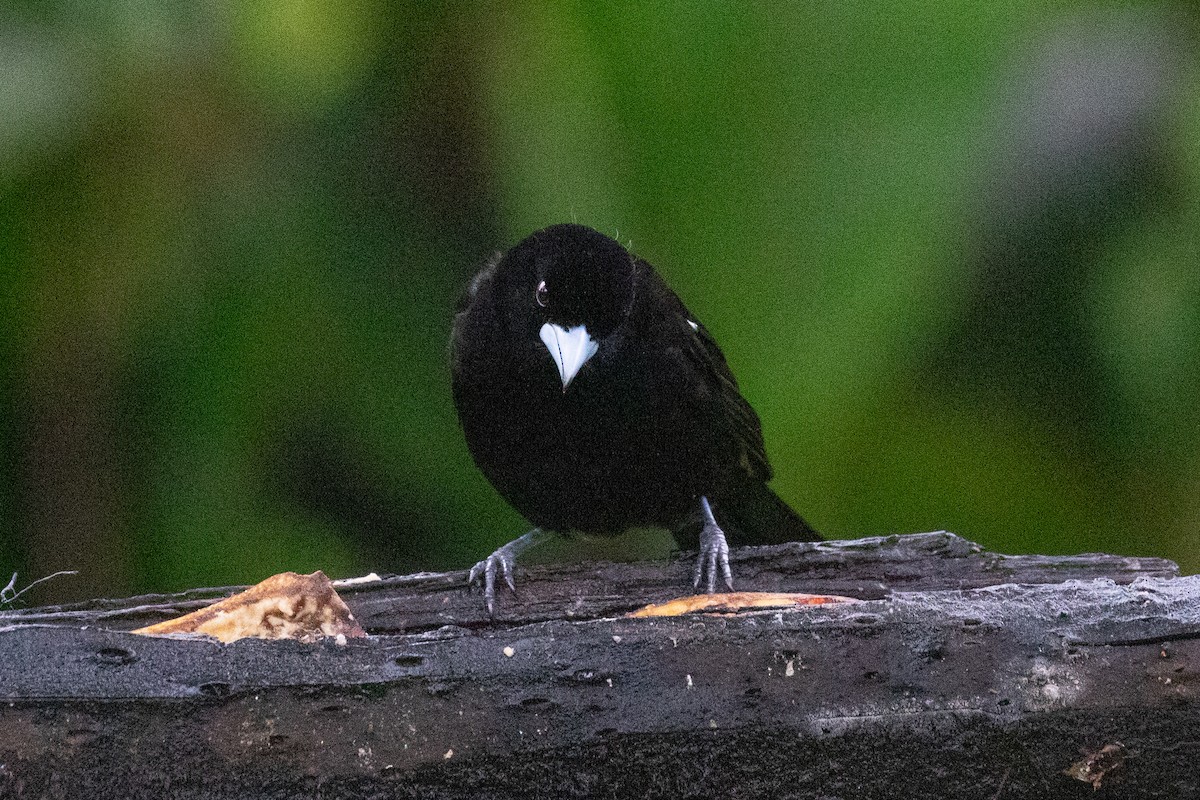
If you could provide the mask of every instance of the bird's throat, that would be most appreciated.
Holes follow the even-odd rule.
[[[597,352],[599,345],[590,335],[583,324],[567,328],[548,322],[543,324],[539,332],[540,338],[547,348],[557,367],[564,392],[586,362]]]

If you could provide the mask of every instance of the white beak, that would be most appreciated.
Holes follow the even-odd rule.
[[[590,336],[584,325],[580,325],[567,329],[551,323],[544,323],[539,332],[540,338],[548,349],[558,368],[564,393],[579,370],[597,351],[599,346]]]

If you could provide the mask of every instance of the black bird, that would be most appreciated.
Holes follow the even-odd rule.
[[[451,344],[453,397],[473,460],[502,496],[537,527],[474,565],[470,581],[483,580],[487,608],[493,609],[497,569],[512,589],[515,557],[549,532],[616,535],[632,527],[663,527],[672,530],[682,547],[700,542],[693,585],[707,573],[706,590],[714,592],[718,569],[729,588],[733,588],[725,530],[736,544],[760,544],[820,540],[820,536],[765,484],[772,476],[757,415],[744,398],[716,342],[648,263],[634,256],[613,239],[580,224],[559,224],[535,232],[486,266],[473,280],[454,323]]]

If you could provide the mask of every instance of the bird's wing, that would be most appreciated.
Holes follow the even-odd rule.
[[[736,380],[714,338],[648,264],[639,260],[641,290],[651,295],[645,301],[661,308],[670,309],[669,320],[662,322],[669,329],[656,332],[681,352],[682,368],[708,392],[698,412],[715,426],[714,435],[731,449],[730,455],[737,469],[748,477],[763,481],[771,480],[773,472],[766,454],[759,418],[751,406],[742,396]]]
[[[700,372],[719,400],[720,416],[738,449],[738,465],[749,476],[765,481],[772,479],[772,470],[765,449],[760,420],[754,410],[741,394],[736,380],[715,340],[707,329],[690,315],[685,321],[694,325],[690,339],[692,345],[684,349],[685,354]]]
[[[480,293],[485,291],[494,278],[498,262],[503,254],[497,251],[485,264],[465,288],[458,298],[455,317],[452,328],[449,350],[453,374],[457,376],[460,365],[461,350],[466,333],[473,321],[476,326],[480,324],[478,319],[472,320],[467,312],[475,302]],[[482,315],[487,319],[491,315]]]

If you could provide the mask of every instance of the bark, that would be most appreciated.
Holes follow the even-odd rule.
[[[739,550],[733,572],[742,591],[815,592],[858,597],[859,603],[641,619],[623,616],[635,607],[684,595],[692,563],[570,564],[519,571],[517,598],[502,591],[493,621],[460,573],[395,577],[338,590],[372,637],[343,644],[243,640],[232,644],[138,636],[127,630],[193,609],[230,589],[7,612],[0,620],[0,797],[613,797],[1030,798],[1199,796],[1200,577],[1179,577],[1170,561],[1109,556],[1006,556],[991,553],[948,533]]]

